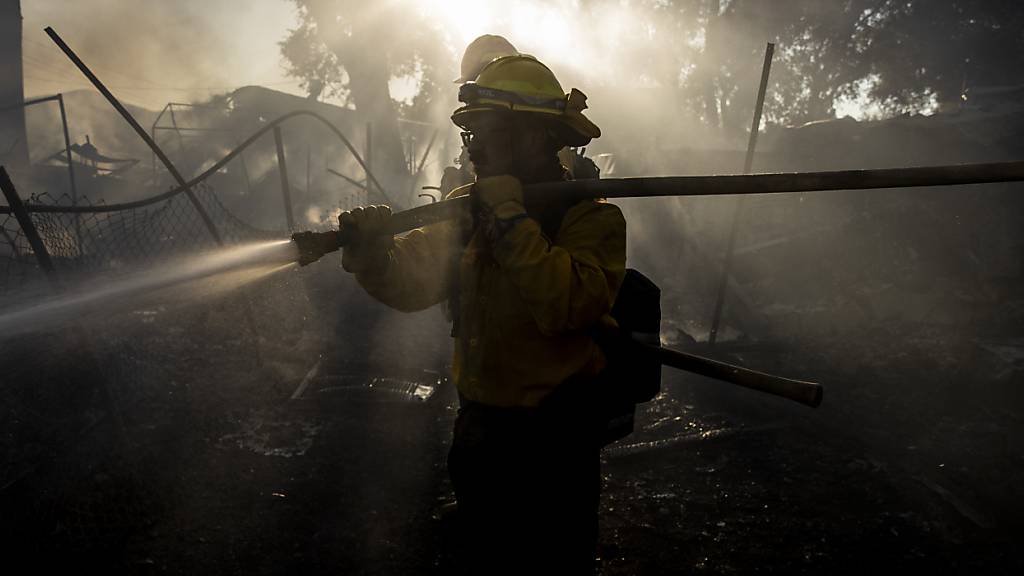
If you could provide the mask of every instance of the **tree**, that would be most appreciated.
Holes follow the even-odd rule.
[[[601,78],[621,86],[658,86],[674,96],[675,112],[740,141],[749,126],[765,43],[772,40],[777,45],[764,119],[773,124],[798,124],[835,117],[836,102],[845,98],[865,100],[889,115],[927,111],[941,104],[958,102],[971,87],[1024,83],[1024,12],[1014,0],[832,0],[634,0],[625,5],[618,0],[577,0],[570,4],[576,26],[585,31],[598,30],[602,15],[628,9],[630,25],[615,38],[580,46],[580,50],[593,52]],[[454,67],[455,53],[446,49],[444,30],[420,17],[412,2],[359,3],[354,0],[293,0],[300,10],[301,24],[281,46],[294,75],[304,80],[311,97],[340,96],[375,122],[381,160],[391,172],[405,170],[397,134],[396,114],[421,115],[450,88],[443,73]],[[403,74],[416,74],[421,88],[411,106],[399,106],[390,98],[387,81]]]
[[[1024,82],[1024,13],[1019,2],[1008,0],[949,0],[945,2],[897,2],[890,0],[879,3],[858,33],[864,38],[858,54],[865,73],[876,76],[871,95],[891,113],[919,106],[922,100],[933,98],[940,103],[958,102],[971,87],[1016,85]]]
[[[774,67],[772,89],[776,103],[767,114],[771,120],[793,123],[832,117],[837,98],[865,96],[890,115],[926,110],[938,103],[959,102],[966,87],[1014,84],[1024,81],[1024,36],[1020,32],[1024,23],[1024,12],[1015,1],[953,0],[938,3],[921,0],[847,0],[831,3],[808,0],[779,0],[769,3],[752,0],[732,0],[721,16],[722,25],[735,49],[716,58],[726,78],[733,71],[737,77],[756,78],[742,63],[758,61],[743,42],[745,38],[773,39],[779,43],[779,56]]]
[[[399,106],[391,97],[389,82],[395,77],[410,75],[419,79],[419,91],[412,108],[425,110],[439,86],[436,76],[442,52],[437,46],[434,28],[407,5],[394,2],[364,2],[356,0],[294,0],[301,23],[281,44],[282,53],[288,64],[290,74],[301,79],[310,98],[317,99],[324,95],[342,98],[373,123],[374,168],[384,185],[395,190],[405,190],[409,175],[398,128]]]

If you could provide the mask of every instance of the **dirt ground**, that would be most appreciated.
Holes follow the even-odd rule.
[[[30,339],[5,345],[2,355],[11,382],[4,393],[3,545],[9,566],[23,559],[33,572],[57,568],[145,574],[448,574],[457,570],[444,459],[457,399],[446,377],[449,346],[444,316],[439,310],[404,316],[375,305],[343,281],[307,279],[306,290],[294,290],[295,277],[277,286],[222,296],[210,306],[147,304],[119,325],[87,322],[87,334],[120,356],[89,354],[74,340],[46,359],[29,354],[41,344]],[[703,573],[859,574],[869,572],[1017,575],[1024,566],[1017,547],[1022,526],[1024,456],[1019,387],[1023,366],[997,346],[1020,346],[989,334],[951,334],[950,329],[885,325],[829,338],[724,345],[702,354],[827,385],[824,405],[817,410],[666,369],[662,395],[638,409],[638,432],[604,450],[599,563],[601,575]],[[245,327],[243,305],[257,310],[256,326]],[[114,365],[121,366],[117,386],[104,386]]]

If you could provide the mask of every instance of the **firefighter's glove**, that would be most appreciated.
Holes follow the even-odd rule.
[[[473,191],[476,195],[482,209],[490,212],[498,219],[506,219],[515,218],[526,213],[523,202],[523,196],[521,183],[516,177],[506,175],[481,178],[475,183]]]
[[[345,270],[351,273],[366,273],[384,269],[390,261],[390,251],[394,244],[393,236],[387,233],[381,234],[376,232],[385,228],[392,216],[391,207],[384,205],[373,205],[343,212],[339,216],[340,233],[350,239],[343,249],[342,265]]]
[[[502,175],[479,179],[474,185],[472,191],[474,203],[478,208],[478,215],[487,232],[487,236],[492,240],[496,240],[502,236],[520,220],[526,217],[521,183],[517,178],[507,175]]]

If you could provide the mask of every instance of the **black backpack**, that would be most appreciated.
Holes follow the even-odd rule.
[[[656,346],[660,346],[660,328],[661,320],[660,289],[653,281],[634,269],[628,269],[610,314],[619,324],[618,334],[596,334],[596,339],[608,359],[608,365],[602,373],[600,385],[599,413],[603,424],[602,445],[606,445],[633,433],[636,404],[653,400],[661,391],[661,363],[655,355],[645,354],[642,346],[636,346],[636,342]]]

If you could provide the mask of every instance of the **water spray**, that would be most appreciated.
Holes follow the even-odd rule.
[[[158,290],[181,286],[203,280],[229,279],[234,287],[294,267],[299,258],[295,244],[287,239],[243,245],[219,249],[203,255],[194,255],[159,265],[112,280],[105,279],[102,286],[68,291],[52,298],[14,311],[0,314],[0,334],[7,336],[64,325],[98,309],[115,310],[124,308],[131,300]]]

